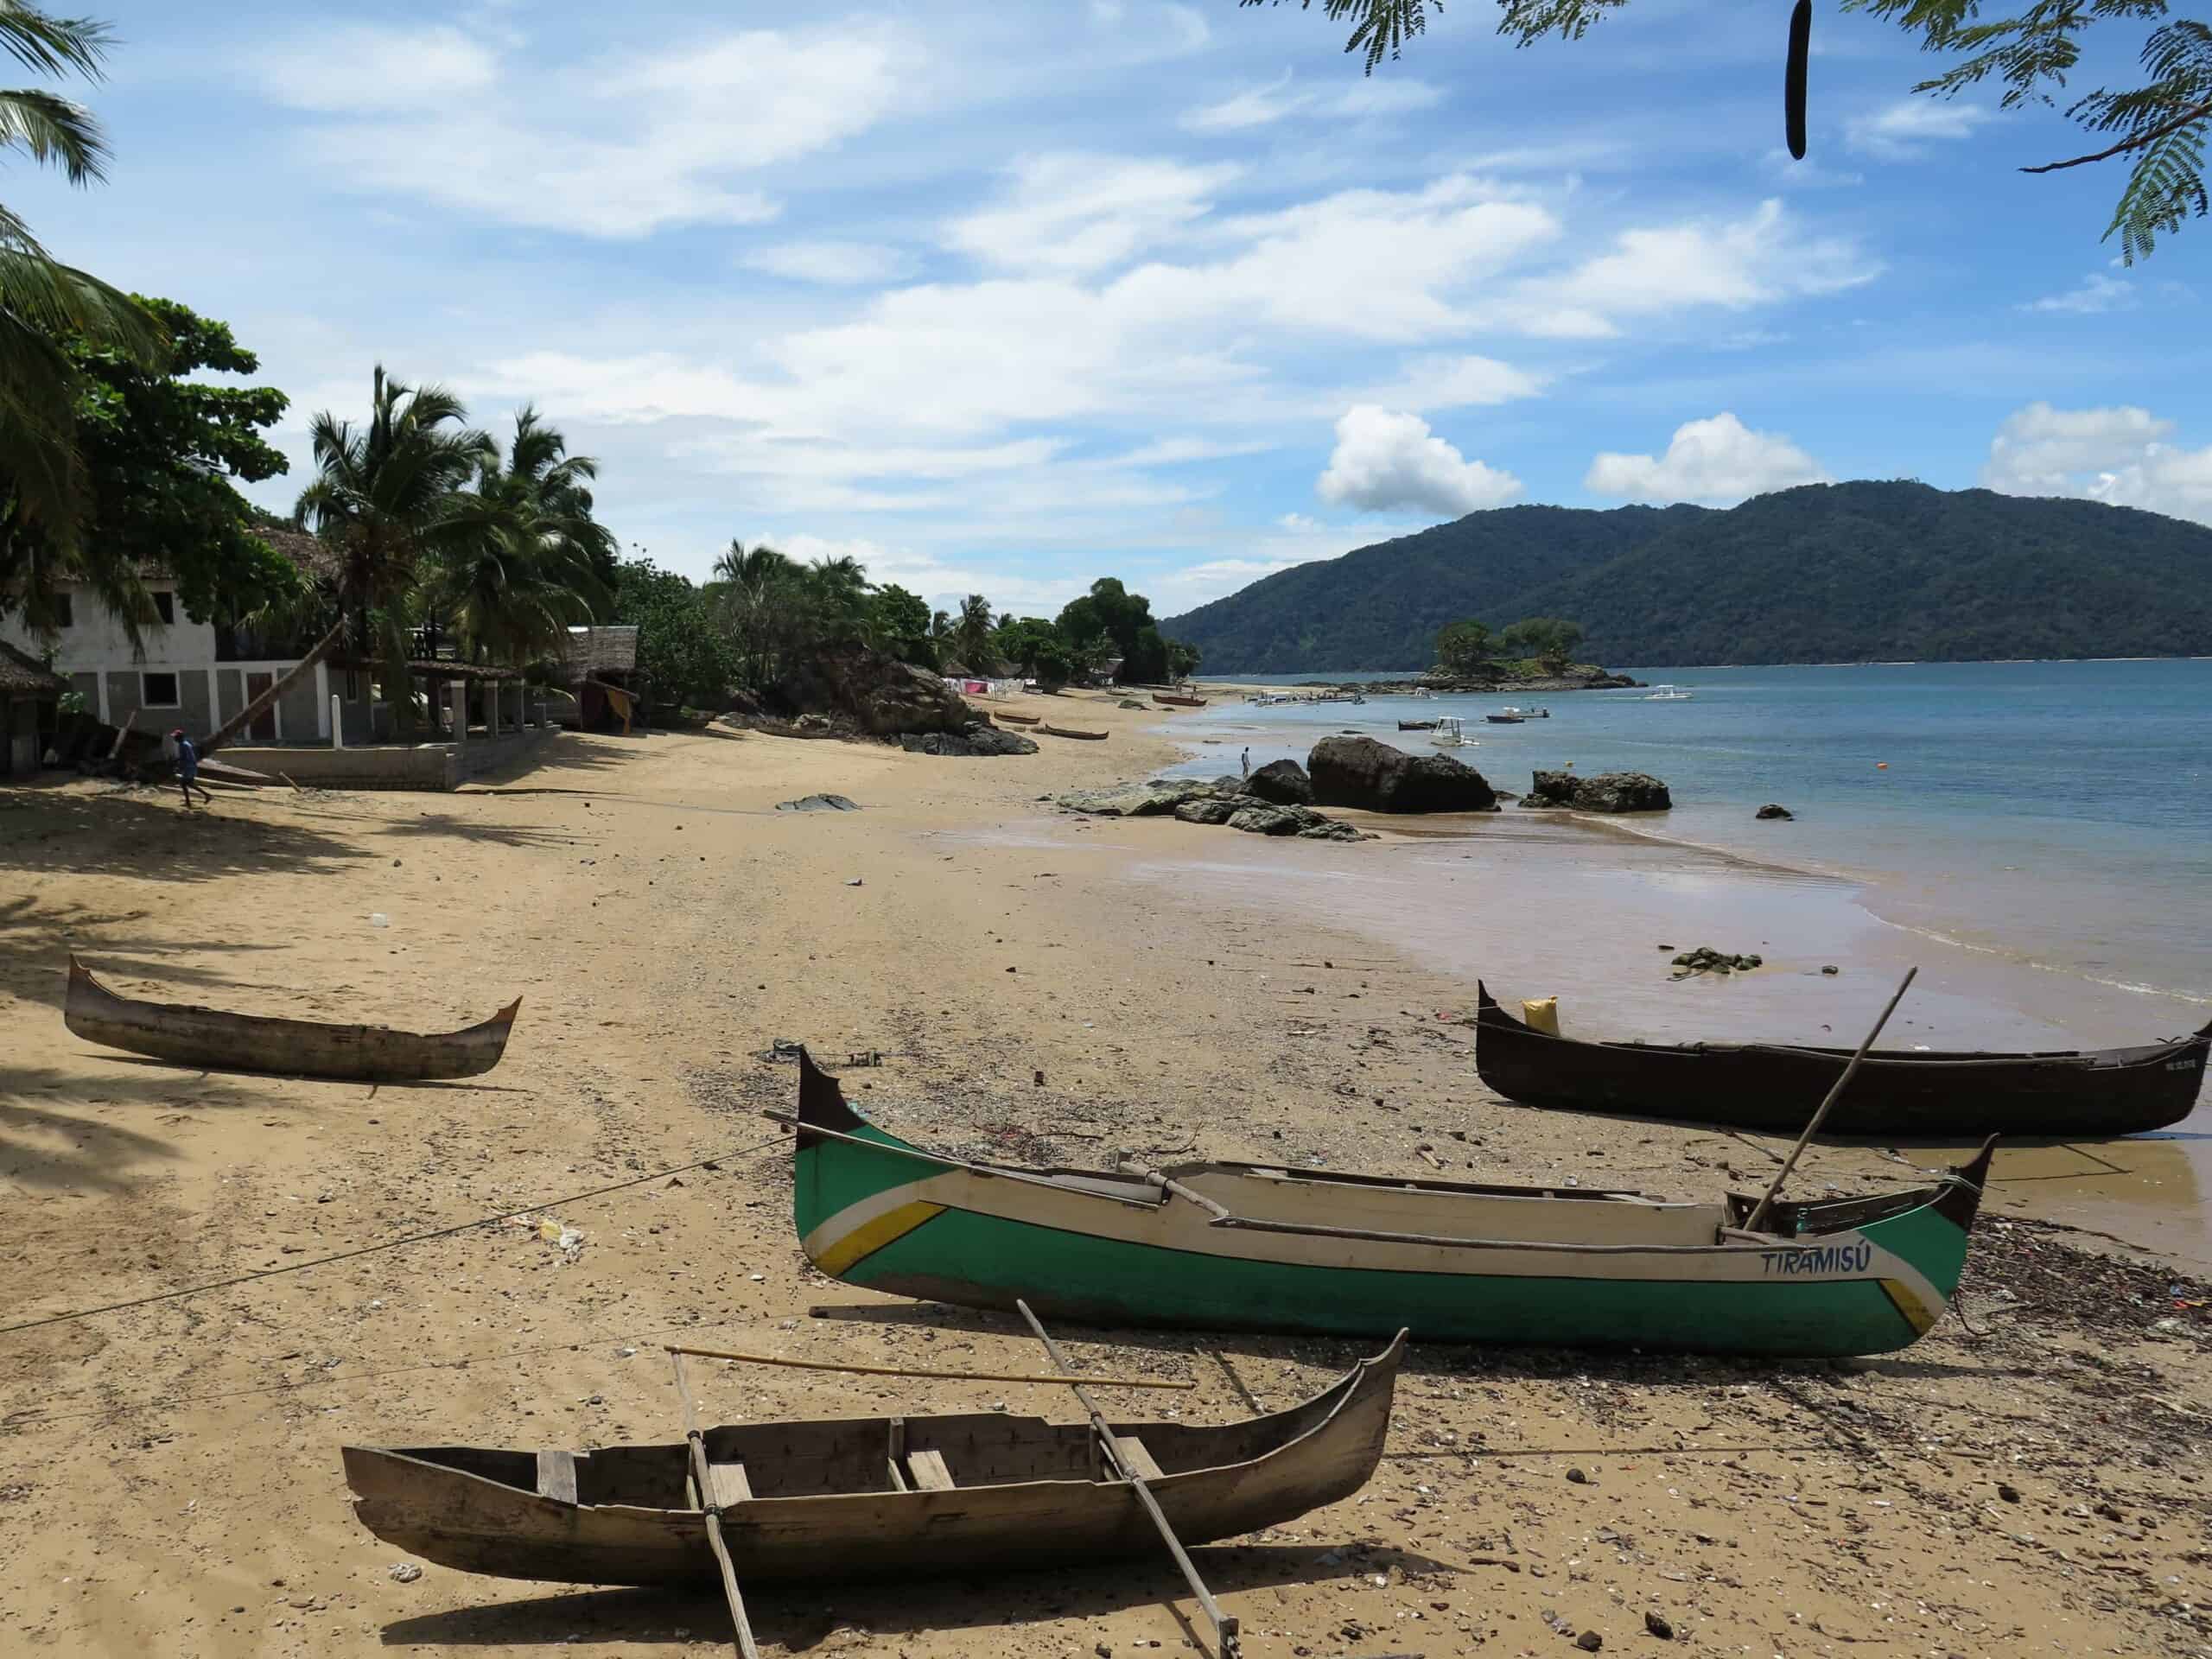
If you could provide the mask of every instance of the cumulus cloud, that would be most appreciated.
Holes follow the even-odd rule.
[[[1567,320],[1555,333],[1579,334],[1580,319],[1603,320],[1707,306],[1739,309],[1795,296],[1833,294],[1870,281],[1882,267],[1848,237],[1802,234],[1780,200],[1769,199],[1745,219],[1731,221],[1690,221],[1671,226],[1629,229],[1618,234],[1612,250],[1581,263],[1560,278],[1530,286],[1522,302],[1534,315]]]
[[[1235,131],[1270,124],[1292,115],[1360,119],[1408,112],[1432,106],[1443,99],[1441,88],[1409,77],[1365,78],[1334,92],[1317,88],[1293,91],[1290,71],[1274,82],[1240,91],[1222,100],[1188,111],[1179,123],[1187,130],[1204,132]]]
[[[855,241],[817,240],[791,242],[764,247],[744,255],[739,262],[745,267],[794,281],[833,287],[855,287],[889,282],[905,275],[911,263],[899,250],[885,245]]]
[[[1807,483],[1828,481],[1829,474],[1809,455],[1783,436],[1750,430],[1730,411],[1707,419],[1689,421],[1676,429],[1663,455],[1602,452],[1595,457],[1584,480],[1584,488],[1593,494],[1621,499],[1664,503],[1688,501],[1730,505],[1752,496]]]
[[[1895,162],[1917,158],[1932,143],[1964,140],[1991,118],[1992,111],[1975,105],[1915,97],[1893,102],[1878,109],[1846,120],[1846,142],[1852,149],[1879,160]]]
[[[1213,195],[1238,175],[1235,166],[1193,166],[1168,161],[1054,153],[1024,159],[1014,167],[1008,188],[994,205],[954,221],[946,232],[947,245],[999,266],[1083,273],[1121,264],[1208,213]]]
[[[2134,405],[2063,410],[2037,401],[2012,413],[1993,437],[1981,480],[1985,486],[2005,493],[2034,496],[2075,496],[2212,523],[2212,446],[2193,450],[2168,442],[2175,423]]]
[[[2092,272],[2075,289],[2027,302],[2019,308],[2031,312],[2076,315],[2094,315],[2117,309],[2132,308],[2135,303],[2134,284],[2127,279],[2113,277],[2101,272]]]
[[[1464,457],[1451,443],[1433,435],[1428,424],[1415,415],[1364,404],[1350,408],[1336,424],[1336,445],[1316,486],[1323,500],[1369,512],[1417,508],[1453,517],[1505,503],[1522,492],[1521,481],[1511,474]]]
[[[906,100],[925,67],[920,48],[895,29],[840,27],[818,30],[745,30],[685,41],[655,54],[586,59],[516,76],[490,47],[449,29],[360,29],[356,62],[329,55],[323,41],[271,48],[262,72],[279,101],[338,118],[308,132],[305,151],[340,188],[406,195],[502,222],[608,238],[638,238],[671,224],[756,224],[776,217],[779,204],[757,187],[763,170],[826,149],[874,125]],[[422,119],[425,101],[437,105],[439,119]]]

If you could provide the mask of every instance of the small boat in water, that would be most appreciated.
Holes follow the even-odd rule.
[[[1522,723],[1526,716],[1516,711],[1510,709],[1486,714],[1484,719],[1488,723],[1504,724]]]
[[[1465,736],[1461,718],[1455,716],[1443,716],[1435,721],[1429,740],[1432,745],[1441,747],[1478,747],[1477,741]]]
[[[857,1287],[973,1306],[1009,1308],[1020,1298],[1046,1313],[1100,1323],[1362,1336],[1408,1328],[1416,1338],[1777,1356],[1845,1357],[1908,1346],[1933,1325],[1956,1288],[1993,1148],[1932,1184],[1872,1196],[1773,1204],[1763,1230],[1747,1230],[1758,1200],[1733,1193],[1708,1203],[1662,1202],[1630,1191],[1475,1185],[1230,1162],[1105,1173],[971,1163],[915,1147],[860,1116],[802,1050],[795,1158],[795,1220],[805,1255],[818,1270]]]
[[[704,1454],[722,1535],[739,1581],[873,1577],[1073,1563],[1155,1552],[1160,1538],[1131,1482],[1116,1476],[1092,1423],[1058,1424],[999,1412],[739,1424],[703,1430]],[[687,1441],[573,1452],[451,1446],[343,1447],[342,1456],[358,1520],[382,1541],[443,1567],[508,1578],[582,1584],[651,1586],[714,1581],[718,1574]],[[1174,1421],[1106,1425],[1181,1541],[1192,1545],[1271,1528],[1356,1493],[1371,1476],[1384,1450],[1403,1335],[1320,1394],[1289,1409],[1214,1427]]]
[[[1660,684],[1642,700],[1669,702],[1694,700],[1693,694],[1690,690],[1669,683]]]
[[[1407,720],[1402,719],[1397,721],[1397,729],[1402,732],[1410,731],[1430,731],[1434,729],[1439,722],[1435,719],[1416,720]]]
[[[1973,1139],[1983,1136],[2109,1136],[2157,1129],[2186,1118],[2196,1101],[2212,1047],[2212,1024],[2193,1036],[2164,1044],[2093,1052],[2005,1052],[1874,1050],[1869,1052],[1823,1127],[1830,1135]],[[1496,1093],[1528,1105],[1691,1121],[1750,1129],[1795,1133],[1851,1059],[1852,1049],[1754,1043],[1655,1044],[1573,1039],[1535,1030],[1503,1008],[1478,982],[1476,1056],[1478,1076]]]
[[[1042,733],[1061,738],[1085,741],[1104,741],[1109,734],[1103,731],[1090,731],[1057,727],[1049,723],[1040,723],[1036,728]]]
[[[145,1001],[120,996],[102,985],[73,955],[64,1013],[67,1028],[87,1040],[181,1066],[374,1083],[429,1081],[479,1076],[498,1065],[511,1034],[520,998],[478,1025],[447,1033],[421,1034],[366,1025],[340,1025],[228,1013],[200,1006]]]

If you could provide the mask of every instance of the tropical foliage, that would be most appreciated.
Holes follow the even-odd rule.
[[[251,376],[259,365],[223,325],[168,300],[138,299],[171,340],[171,350],[160,365],[80,334],[61,341],[75,387],[73,427],[81,471],[89,489],[86,525],[96,533],[71,545],[41,520],[19,524],[0,543],[0,612],[16,597],[29,626],[43,632],[54,623],[54,600],[71,581],[86,581],[130,631],[154,620],[138,572],[155,566],[175,579],[178,598],[193,616],[229,614],[255,609],[297,588],[297,571],[257,531],[257,513],[229,480],[257,482],[285,473],[288,462],[261,435],[281,417],[288,400],[275,388],[211,383],[207,374]]]
[[[1614,665],[2212,655],[2212,528],[2093,501],[1936,490],[1904,480],[1805,486],[1758,497],[1726,512],[1687,505],[1597,511],[1529,506],[1498,509],[1269,576],[1168,624],[1203,647],[1217,671],[1271,673],[1408,669],[1432,660],[1440,630],[1463,619],[1575,618],[1586,634],[1575,656]],[[1495,655],[1514,649],[1508,628],[1489,641]]]
[[[43,581],[71,576],[93,581],[124,616],[134,616],[145,601],[128,579],[128,568],[88,548],[82,533],[90,510],[92,485],[77,440],[81,382],[75,354],[89,347],[115,352],[150,370],[160,363],[164,348],[160,325],[128,296],[50,257],[22,218],[0,205],[0,586],[10,570],[35,559]],[[44,87],[0,91],[0,151],[20,151],[38,164],[56,168],[73,186],[102,180],[109,152],[97,121],[78,104]],[[21,0],[0,0],[0,50],[38,76],[99,78],[111,35],[104,23],[55,17]]]
[[[2025,0],[2012,16],[1988,17],[1986,0],[1842,0],[1844,10],[1866,11],[1920,37],[1923,48],[1956,60],[1942,73],[1916,84],[1912,91],[1948,99],[1985,82],[1999,85],[2003,106],[2053,103],[2079,67],[2091,30],[2099,25],[2155,24],[2139,53],[2144,77],[2139,86],[2120,90],[2100,88],[2069,102],[2065,112],[2091,133],[2113,141],[2092,152],[2021,169],[2043,174],[2119,159],[2128,165],[2127,177],[2106,238],[2118,239],[2126,262],[2149,256],[2156,238],[2209,211],[2202,154],[2212,121],[2212,26],[2170,17],[2169,0]],[[1442,0],[1321,0],[1326,16],[1353,24],[1345,50],[1362,54],[1368,73],[1425,32],[1427,13]],[[1550,36],[1579,41],[1595,22],[1629,0],[1500,0],[1498,30],[1524,47]],[[1281,4],[1285,0],[1239,0],[1242,5]],[[2101,46],[2116,30],[2104,28],[2094,38]]]

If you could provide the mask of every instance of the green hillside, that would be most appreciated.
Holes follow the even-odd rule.
[[[1500,626],[1528,614],[1573,617],[1587,631],[1580,658],[1616,665],[2212,654],[2212,529],[2159,515],[2075,499],[2015,498],[1981,490],[1942,492],[1917,483],[1864,481],[1780,491],[1724,512],[1684,505],[1597,511],[1535,506],[1497,509],[1279,574],[1163,625],[1165,632],[1200,646],[1206,674],[1414,668],[1430,664],[1436,630],[1467,615]]]

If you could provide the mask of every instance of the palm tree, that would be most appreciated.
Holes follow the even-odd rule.
[[[816,559],[807,569],[808,585],[819,609],[816,620],[827,643],[844,643],[860,637],[863,633],[871,584],[868,582],[865,566],[849,554]]]
[[[35,627],[51,627],[50,597],[60,582],[79,575],[89,580],[129,626],[150,612],[132,567],[120,556],[100,561],[79,540],[89,510],[86,482],[73,440],[78,382],[64,344],[74,336],[152,365],[160,362],[165,343],[159,324],[129,296],[51,257],[17,215],[0,205],[0,587],[22,593],[27,617]],[[43,88],[0,91],[0,149],[22,149],[36,162],[56,167],[73,186],[103,180],[108,151],[96,120],[79,105]],[[50,77],[75,73],[97,80],[111,36],[102,22],[52,17],[22,0],[0,0],[0,49],[29,69]]]
[[[995,658],[991,639],[995,622],[989,601],[982,594],[971,594],[963,600],[957,619],[952,623],[951,639],[957,656],[972,671],[981,674],[988,673]]]
[[[722,599],[726,625],[737,646],[739,678],[750,690],[760,690],[772,679],[781,646],[791,638],[802,608],[803,566],[764,543],[747,549],[734,537],[728,550],[714,565],[714,576],[727,586]]]
[[[588,622],[609,603],[596,571],[614,555],[616,537],[592,518],[588,481],[596,477],[595,460],[568,454],[563,436],[527,404],[516,416],[514,435],[504,463],[494,451],[480,462],[474,487],[453,497],[451,522],[423,594],[428,612],[458,633],[465,658],[520,664],[554,655],[565,643],[569,626]]]
[[[385,690],[404,727],[411,723],[407,662],[409,609],[433,561],[466,548],[481,526],[459,509],[454,498],[471,477],[499,462],[497,447],[486,433],[464,427],[465,409],[442,386],[412,388],[388,377],[380,363],[374,370],[372,414],[363,427],[321,412],[311,425],[312,452],[317,475],[299,496],[295,517],[333,547],[336,569],[327,596],[338,611],[335,622],[305,657],[207,739],[200,748],[208,753],[229,741],[336,648],[350,626],[361,644],[375,643],[385,667]]]

